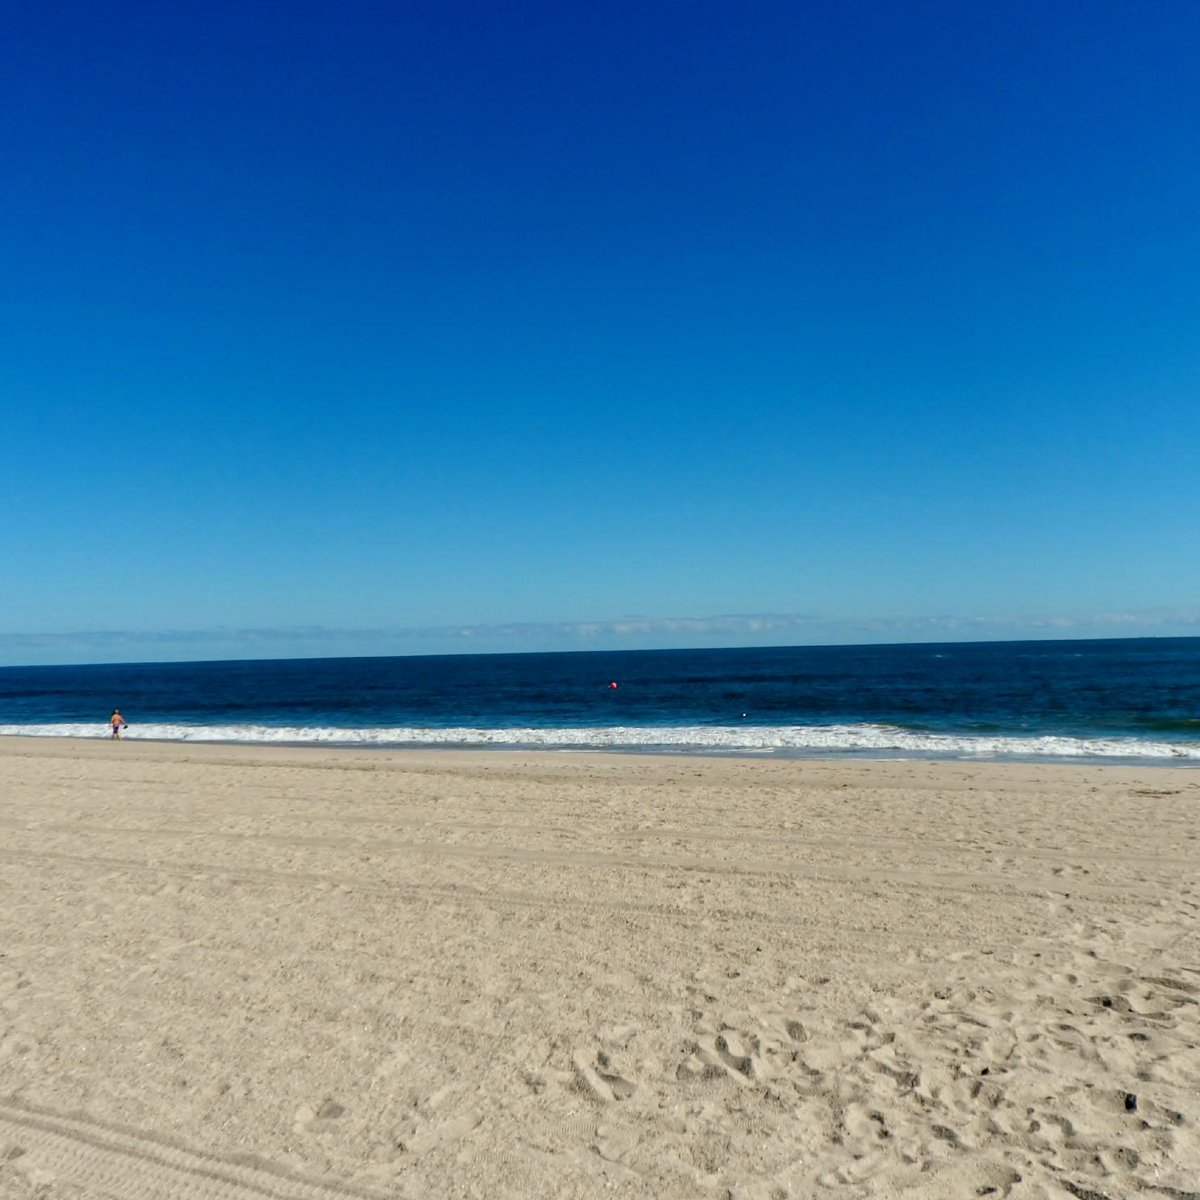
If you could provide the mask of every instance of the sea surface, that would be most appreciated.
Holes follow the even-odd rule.
[[[396,657],[0,668],[0,734],[105,738],[110,710],[121,709],[130,739],[397,747],[497,747],[771,755],[1121,761],[1200,766],[1200,638],[1160,639]]]

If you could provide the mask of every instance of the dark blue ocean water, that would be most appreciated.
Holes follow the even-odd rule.
[[[692,752],[1126,759],[1200,765],[1200,638],[1085,641],[289,660],[0,669],[0,734],[105,736],[108,713],[119,706],[134,738],[362,745],[475,745],[675,750]]]

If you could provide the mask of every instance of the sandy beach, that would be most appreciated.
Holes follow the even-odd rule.
[[[1185,769],[897,762],[817,762],[555,754],[376,752],[16,739],[0,741],[0,1197],[328,1200],[339,1197],[1014,1197],[1200,1197],[1200,773]]]

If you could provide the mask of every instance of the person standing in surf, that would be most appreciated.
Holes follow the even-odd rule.
[[[121,737],[121,730],[128,726],[118,709],[114,709],[109,720],[111,731],[111,738],[119,740]]]

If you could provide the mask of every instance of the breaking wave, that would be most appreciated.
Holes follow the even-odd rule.
[[[425,747],[627,751],[800,756],[922,757],[945,759],[1084,759],[1200,763],[1200,743],[1184,743],[1128,737],[1012,736],[920,732],[883,724],[646,727],[624,726],[537,728],[305,727],[301,726],[141,724],[126,729],[127,739],[180,742],[411,748]],[[107,739],[106,725],[61,723],[36,725],[0,725],[0,735]]]

